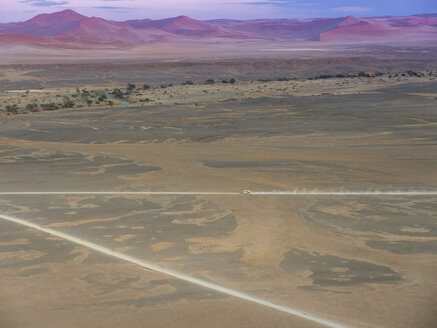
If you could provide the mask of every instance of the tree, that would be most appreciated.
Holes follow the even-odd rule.
[[[127,93],[130,93],[136,89],[136,85],[132,83],[128,83],[127,89]]]
[[[119,89],[117,88],[113,90],[111,94],[116,98],[123,99],[124,97],[124,93]]]
[[[151,88],[148,84],[144,84],[143,86],[143,90],[147,90]]]
[[[235,78],[231,78],[229,81],[229,83],[234,84],[236,83],[236,79]]]
[[[107,96],[104,94],[105,95],[101,95],[98,99],[99,102],[103,102],[103,101],[107,100]]]

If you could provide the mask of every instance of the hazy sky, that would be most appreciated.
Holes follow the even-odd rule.
[[[405,15],[417,13],[437,13],[437,0],[186,0],[54,0],[1,0],[0,22],[5,22],[25,20],[39,13],[47,13],[67,9],[72,9],[89,16],[97,16],[110,19],[119,20],[134,18],[162,18],[181,15],[186,15],[198,19],[221,18],[299,18],[322,17],[335,17],[349,15],[360,16]]]

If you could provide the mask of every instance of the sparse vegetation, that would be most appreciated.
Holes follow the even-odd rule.
[[[187,91],[182,91],[178,88],[168,89],[175,85],[171,83],[160,84],[153,86],[146,83],[139,88],[133,83],[128,83],[126,91],[122,88],[89,90],[85,88],[47,90],[37,92],[26,90],[16,93],[14,97],[8,96],[8,91],[3,91],[5,99],[3,113],[13,114],[31,112],[37,112],[43,110],[56,110],[60,108],[79,108],[97,106],[113,106],[120,102],[127,105],[154,103],[155,104],[182,104],[190,101],[187,93],[195,95],[200,92],[209,99],[216,94],[220,95],[220,90],[212,86],[218,83],[225,84],[234,84],[238,82],[235,78],[227,79],[217,79],[210,78]],[[356,74],[348,73],[321,74],[316,76],[299,79],[295,77],[281,76],[273,79],[269,78],[263,78],[256,80],[242,82],[237,88],[222,88],[228,92],[234,93],[231,97],[242,97],[253,98],[255,91],[258,95],[277,93],[285,94],[289,93],[310,94],[314,91],[310,86],[313,82],[315,87],[321,88],[317,95],[330,94],[340,94],[348,91],[332,91],[332,88],[352,88],[359,83],[357,77],[364,78],[387,77],[385,78],[363,80],[370,85],[376,85],[373,83],[384,83],[391,80],[395,84],[408,79],[425,78],[433,81],[436,74],[429,70],[423,72],[408,70],[401,72],[380,71],[372,72],[362,71]],[[188,80],[178,85],[195,85],[194,81]],[[316,80],[334,80],[330,82],[316,82]],[[330,90],[324,90],[325,85]],[[289,81],[302,81],[297,83]],[[278,82],[284,82],[281,84],[274,84]],[[156,101],[149,97],[152,96]],[[171,97],[175,100],[170,101]]]

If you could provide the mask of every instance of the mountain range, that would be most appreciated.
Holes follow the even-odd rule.
[[[220,19],[203,21],[193,19],[185,16],[156,20],[147,19],[122,21],[111,21],[101,18],[84,16],[72,10],[66,10],[50,14],[39,14],[28,21],[0,24],[0,43],[15,44],[29,44],[43,46],[77,47],[91,45],[111,45],[123,47],[129,47],[160,42],[177,42],[198,40],[213,41],[245,41],[255,40],[286,41],[352,42],[424,41],[429,40],[437,40],[437,14],[428,14],[397,17],[393,16],[362,18],[350,16],[337,18],[295,19],[273,19],[239,20]]]

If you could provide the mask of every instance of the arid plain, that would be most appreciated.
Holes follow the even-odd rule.
[[[308,190],[330,191],[351,190],[435,190],[437,183],[437,86],[431,60],[418,64],[423,71],[417,75],[394,72],[390,75],[270,81],[269,73],[252,80],[249,75],[277,68],[273,75],[280,76],[282,62],[270,62],[238,72],[228,62],[224,71],[209,63],[196,64],[200,71],[187,76],[186,68],[165,66],[164,85],[157,84],[159,69],[148,71],[152,78],[142,80],[136,65],[108,69],[103,66],[87,70],[85,66],[2,66],[2,105],[18,105],[16,115],[0,115],[0,216],[25,220],[187,276],[209,282],[346,327],[435,327],[437,320],[437,197],[433,195],[280,195],[239,194],[243,190],[259,191]],[[321,327],[324,325],[168,276],[104,254],[64,239],[2,219],[0,223],[0,327],[58,327],[61,319],[64,327]],[[182,195],[113,195],[79,194],[37,195],[28,192],[91,192],[96,191],[194,192]],[[74,99],[76,108],[40,111],[26,105],[61,102]],[[125,91],[127,81],[137,83],[128,98],[107,99],[116,87]],[[318,65],[326,67],[326,62],[297,62],[303,76]],[[379,68],[382,61],[355,59],[366,69]],[[215,79],[215,83],[199,83],[200,77]],[[236,77],[237,83],[221,83],[221,79]],[[98,75],[104,71],[119,72],[117,76]],[[335,60],[328,66],[335,71]],[[193,84],[180,82],[193,79]]]

